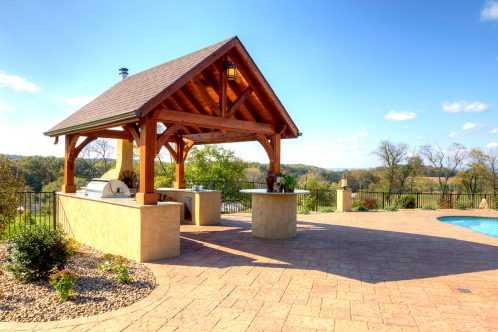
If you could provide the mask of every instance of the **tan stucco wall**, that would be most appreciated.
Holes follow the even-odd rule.
[[[287,239],[296,236],[297,202],[296,195],[288,194],[252,194],[252,236],[268,239]]]
[[[133,142],[126,140],[118,139],[116,146],[116,163],[114,168],[109,170],[100,178],[109,180],[114,179],[119,179],[121,173],[125,171],[134,171],[133,164]]]
[[[58,194],[58,223],[70,237],[81,243],[91,246],[103,252],[123,256],[141,262],[179,256],[180,250],[179,228],[181,203],[167,203],[151,206],[137,206],[124,200],[117,200],[113,204],[112,199],[106,200],[90,199],[76,195],[64,194]]]
[[[337,207],[336,211],[339,212],[350,212],[352,209],[352,193],[350,189],[337,189]]]
[[[192,220],[185,220],[184,209],[181,212],[181,223],[192,224],[200,226],[215,225],[219,223],[221,216],[221,192],[217,191],[199,191],[199,192],[188,190],[182,190],[166,188],[159,188],[155,190],[161,194],[163,194],[177,202],[184,203],[187,197],[191,199],[192,205]]]

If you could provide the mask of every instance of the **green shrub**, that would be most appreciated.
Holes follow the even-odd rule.
[[[125,284],[129,284],[131,281],[131,279],[129,275],[129,271],[127,266],[125,265],[118,265],[114,270],[114,271],[116,274],[116,280],[120,283]]]
[[[319,212],[324,213],[331,213],[335,211],[335,209],[331,207],[320,207],[319,210]]]
[[[77,276],[69,271],[67,270],[62,270],[50,275],[49,281],[51,286],[57,291],[61,303],[66,301],[75,294],[75,284],[77,280]]]
[[[366,198],[362,200],[361,201],[361,206],[369,210],[374,210],[378,209],[378,207],[377,200],[370,198]]]
[[[64,267],[71,253],[70,252],[67,241],[59,230],[53,230],[46,227],[38,226],[25,227],[17,232],[8,240],[6,264],[6,269],[12,273],[18,279],[24,281],[30,281],[42,279],[46,279],[51,272],[56,268],[60,269]]]
[[[307,212],[314,210],[316,205],[316,199],[315,195],[308,194],[305,198],[303,203],[303,209],[309,211]]]
[[[128,264],[128,260],[125,258],[121,256],[110,254],[105,254],[100,258],[100,262],[98,266],[99,269],[105,272],[112,272],[116,270],[119,266]]]
[[[428,205],[425,205],[421,208],[424,210],[435,210],[436,208],[436,207],[430,204],[426,204]]]
[[[393,211],[398,211],[398,207],[397,204],[392,204],[394,205],[389,205],[385,207],[385,210],[388,211],[395,212]]]
[[[457,201],[455,204],[455,208],[458,209],[464,210],[468,209],[472,207],[470,203],[468,202]]]
[[[401,208],[408,209],[412,209],[416,208],[416,197],[409,195],[411,196],[404,196],[399,199],[398,204]]]

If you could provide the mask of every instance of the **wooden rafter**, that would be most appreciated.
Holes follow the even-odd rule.
[[[220,70],[220,75],[219,82],[220,80],[219,95],[220,116],[224,118],[225,117],[228,110],[227,109],[227,77],[225,73],[224,68],[227,58],[225,55],[222,59],[223,59]]]
[[[108,129],[103,129],[101,130],[89,132],[83,132],[78,135],[85,136],[94,136],[100,138],[120,139],[124,139],[131,140],[132,138],[131,134],[127,131],[116,130]]]
[[[156,145],[157,151],[158,154],[160,150],[165,143],[174,135],[181,129],[183,129],[186,131],[185,127],[181,125],[177,124],[173,124],[173,125],[168,126],[166,130],[158,136]]]
[[[129,123],[131,124],[127,124],[122,128],[124,129],[129,132],[129,133],[138,146],[140,142],[140,131],[139,127],[135,124]]]
[[[249,86],[238,98],[232,105],[228,111],[226,115],[227,118],[233,117],[238,110],[253,91],[253,89]]]

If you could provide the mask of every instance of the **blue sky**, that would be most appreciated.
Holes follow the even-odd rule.
[[[498,145],[498,1],[475,0],[443,1],[358,1],[244,1],[207,1],[79,1],[1,1],[0,9],[0,153],[63,155],[63,144],[54,146],[52,140],[41,135],[44,131],[120,79],[116,69],[126,65],[132,74],[231,36],[238,35],[304,134],[300,139],[283,141],[282,162],[312,164],[324,167],[366,167],[378,164],[373,152],[381,139],[409,143],[413,148],[428,143],[444,146],[457,141],[468,147],[492,147]],[[244,159],[266,162],[266,154],[257,143],[229,144]]]

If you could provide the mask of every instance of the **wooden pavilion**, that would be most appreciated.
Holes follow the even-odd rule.
[[[232,142],[257,141],[262,145],[269,157],[270,172],[280,173],[280,149],[281,139],[295,138],[300,135],[299,130],[239,39],[234,37],[128,77],[112,87],[44,134],[53,137],[65,136],[64,193],[72,193],[76,190],[74,180],[75,159],[84,147],[97,138],[110,138],[134,141],[140,149],[140,173],[137,200],[140,204],[157,204],[157,195],[154,190],[154,161],[162,146],[168,150],[176,164],[176,186],[184,189],[184,163],[190,149],[195,145]],[[165,131],[158,132],[157,123],[164,123]]]

